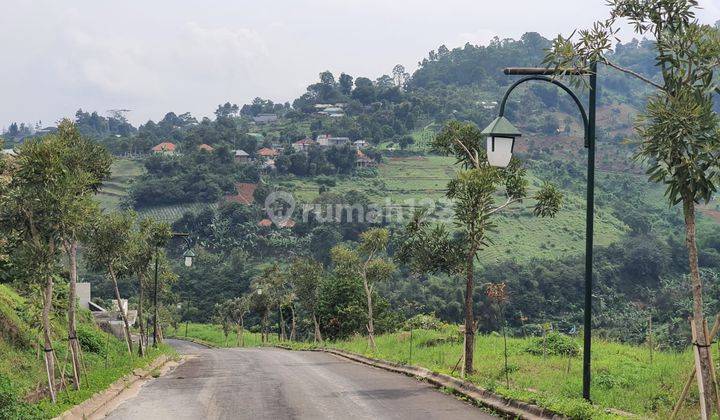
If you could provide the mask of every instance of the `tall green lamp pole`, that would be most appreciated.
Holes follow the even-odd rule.
[[[517,68],[506,68],[503,72],[507,75],[521,75],[526,76],[515,82],[506,92],[499,107],[499,115],[482,133],[487,136],[487,146],[488,162],[493,166],[505,167],[509,164],[514,147],[515,141],[521,134],[504,116],[507,101],[510,94],[517,86],[529,81],[541,81],[551,83],[559,87],[569,94],[579,109],[582,117],[585,131],[585,146],[588,150],[587,159],[586,237],[585,258],[584,317],[583,385],[583,397],[590,401],[591,367],[591,346],[592,294],[593,280],[592,275],[593,253],[595,158],[596,122],[597,77],[597,63],[593,62],[588,69]],[[563,83],[552,77],[561,75],[588,76],[590,85],[588,111],[573,91]]]

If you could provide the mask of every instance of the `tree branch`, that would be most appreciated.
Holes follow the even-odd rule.
[[[647,83],[660,90],[665,91],[665,88],[661,85],[642,75],[634,71],[620,66],[605,57],[603,57],[605,64],[617,70],[633,76],[638,79]]]
[[[507,201],[503,204],[495,208],[488,212],[488,216],[498,212],[512,204],[520,201],[524,198],[520,197],[517,197],[513,198],[512,197],[507,199]]]

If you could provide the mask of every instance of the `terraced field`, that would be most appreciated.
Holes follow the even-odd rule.
[[[128,189],[132,179],[142,174],[144,170],[141,162],[137,160],[127,159],[115,159],[111,167],[111,175],[108,181],[103,184],[101,191],[96,197],[100,204],[102,209],[109,210],[114,210],[118,208],[122,199],[128,194]]]

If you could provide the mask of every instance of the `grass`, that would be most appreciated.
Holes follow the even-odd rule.
[[[57,395],[57,404],[53,404],[48,398],[40,400],[37,404],[9,403],[14,409],[23,410],[19,413],[8,412],[7,400],[0,398],[0,418],[52,418],[108,387],[112,383],[137,368],[143,367],[162,354],[175,355],[174,350],[167,346],[161,346],[157,349],[150,349],[148,357],[142,358],[128,355],[125,344],[113,337],[97,329],[89,312],[81,310],[78,315],[78,330],[83,350],[83,357],[86,369],[81,378],[81,389],[61,391]],[[0,333],[0,397],[10,395],[13,401],[20,401],[25,396],[46,385],[47,379],[39,342],[39,331],[33,329],[28,320],[33,318],[39,311],[32,302],[20,296],[8,286],[0,285],[0,320],[3,324]],[[53,346],[58,362],[56,378],[60,380],[59,370],[65,369],[66,377],[70,374],[71,367],[68,360],[67,335],[64,317],[56,315],[53,320]],[[8,334],[8,325],[29,337],[29,343],[25,343],[12,334]],[[94,343],[92,349],[85,343]]]
[[[691,353],[654,352],[652,362],[648,348],[617,343],[597,339],[593,341],[592,369],[593,381],[592,396],[594,405],[589,405],[580,397],[582,386],[582,356],[532,355],[527,350],[536,338],[508,338],[510,388],[505,385],[503,343],[501,335],[494,333],[477,337],[474,355],[476,373],[465,378],[479,386],[504,396],[533,403],[574,418],[613,418],[618,416],[605,411],[610,408],[650,418],[667,418],[693,365]],[[460,377],[459,368],[463,342],[456,326],[450,326],[440,331],[428,330],[414,330],[412,336],[406,331],[376,336],[377,352],[372,351],[365,336],[356,336],[344,341],[326,342],[325,347],[340,349],[399,363],[424,367],[434,371]],[[197,339],[222,347],[233,347],[237,344],[235,332],[231,333],[226,343],[221,329],[215,325],[189,324],[188,337]],[[693,389],[678,418],[697,418],[697,391]],[[246,346],[261,346],[259,334],[245,332]],[[296,349],[307,349],[315,347],[312,343],[284,343]],[[270,334],[270,344],[278,344],[277,334]],[[181,339],[184,335],[184,325],[176,332]],[[580,349],[581,340],[574,340]]]
[[[133,159],[128,159],[120,158],[114,160],[111,166],[111,177],[104,183],[100,193],[95,197],[99,202],[102,209],[111,210],[118,209],[122,199],[127,195],[130,182],[136,177],[140,175],[145,171],[141,161]]]

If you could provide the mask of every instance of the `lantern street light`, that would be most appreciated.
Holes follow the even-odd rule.
[[[193,250],[189,248],[185,251],[183,255],[184,259],[184,265],[187,267],[191,267],[193,262],[193,258],[197,256],[196,255],[193,251]]]
[[[156,246],[155,253],[154,292],[153,339],[153,347],[157,347],[158,339],[159,338],[158,331],[159,308],[158,303],[158,295],[159,291],[158,282],[159,260],[159,248]],[[185,267],[192,267],[193,258],[197,255],[191,250],[192,245],[188,233],[180,233],[172,232],[172,238],[183,238],[186,243],[186,250],[183,254],[184,262]]]
[[[522,135],[504,116],[499,116],[486,128],[482,131],[482,135],[487,136],[487,156],[489,164],[496,167],[506,167],[510,162],[516,138]]]
[[[510,162],[515,144],[515,139],[522,134],[504,116],[506,104],[511,92],[520,85],[529,81],[541,81],[554,84],[569,94],[579,109],[583,122],[585,134],[585,146],[588,150],[587,157],[586,233],[585,262],[584,319],[583,376],[583,398],[590,401],[591,365],[592,284],[594,196],[596,110],[597,82],[597,62],[592,62],[589,69],[516,68],[506,68],[503,72],[507,75],[524,75],[525,77],[515,82],[506,92],[500,104],[498,117],[481,133],[487,137],[487,152],[488,162],[491,166],[506,167]],[[589,76],[589,94],[588,113],[576,94],[566,85],[553,77],[558,75]]]

